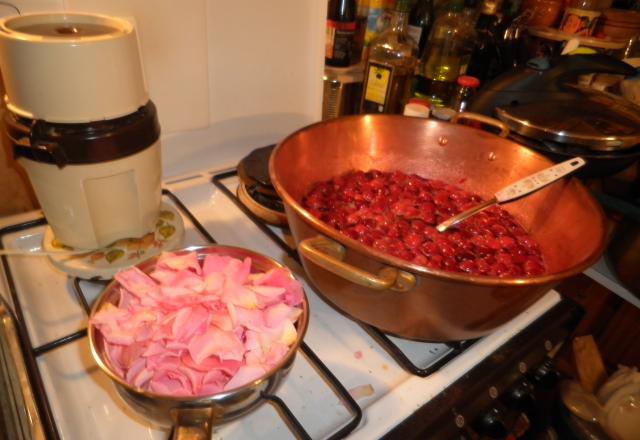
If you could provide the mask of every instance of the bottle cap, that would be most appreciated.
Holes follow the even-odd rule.
[[[425,118],[429,118],[430,110],[428,106],[423,104],[413,102],[409,102],[404,106],[403,115],[406,116],[420,117]]]
[[[430,108],[431,106],[431,104],[429,100],[424,98],[413,97],[408,100],[408,103],[413,103],[426,106],[426,107]]]
[[[475,77],[466,75],[462,75],[457,78],[457,84],[463,87],[468,87],[475,88],[479,87],[480,83],[479,79]]]

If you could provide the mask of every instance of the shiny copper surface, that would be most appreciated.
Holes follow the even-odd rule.
[[[303,265],[313,283],[327,301],[356,319],[373,325],[389,333],[413,339],[436,341],[451,341],[475,338],[485,335],[526,309],[561,280],[583,271],[598,259],[605,246],[604,216],[599,205],[582,184],[575,178],[562,180],[532,195],[504,206],[540,243],[548,268],[544,276],[521,279],[503,279],[491,277],[477,277],[425,268],[377,251],[343,235],[315,218],[302,208],[300,202],[312,185],[352,169],[398,170],[448,182],[487,198],[506,185],[553,164],[549,159],[516,143],[470,127],[431,120],[388,115],[358,115],[321,122],[295,132],[278,145],[270,158],[270,172],[272,183],[284,201],[289,224],[296,243],[313,236],[322,235],[345,246],[344,262],[375,274],[388,265],[416,275],[417,283],[410,291],[376,290],[353,283],[322,268],[303,257]]]

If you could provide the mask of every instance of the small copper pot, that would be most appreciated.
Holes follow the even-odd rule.
[[[605,221],[601,207],[577,178],[564,179],[534,194],[503,206],[529,231],[540,244],[548,269],[546,275],[528,278],[508,279],[467,275],[422,267],[370,248],[346,236],[317,219],[302,207],[301,200],[314,184],[353,169],[392,171],[397,170],[449,182],[487,198],[506,185],[553,164],[549,159],[512,141],[468,126],[393,115],[358,115],[329,120],[306,127],[290,135],[277,146],[270,159],[270,174],[273,185],[284,201],[287,218],[305,269],[314,285],[327,301],[354,318],[377,327],[383,331],[407,338],[432,341],[453,341],[477,338],[489,333],[526,309],[561,280],[584,271],[600,257],[605,245]],[[496,121],[504,136],[509,131]],[[466,119],[476,119],[475,115],[461,114]],[[488,118],[477,115],[486,124]]]
[[[299,346],[306,332],[309,319],[308,302],[305,296],[302,306],[303,311],[296,324],[297,330],[297,339],[280,362],[263,376],[244,386],[212,395],[189,397],[174,397],[157,394],[133,387],[114,372],[105,356],[105,341],[102,334],[94,327],[89,325],[88,334],[91,352],[98,366],[109,376],[123,400],[139,414],[156,426],[173,428],[173,439],[210,439],[212,426],[235,419],[251,411],[265,401],[263,394],[273,393],[292,366]],[[202,260],[207,254],[225,255],[240,259],[247,257],[252,258],[252,272],[265,272],[276,267],[285,267],[271,258],[246,249],[228,246],[211,245],[202,247],[191,247],[175,252],[182,254],[195,251]],[[107,303],[117,304],[120,285],[115,279],[105,288],[96,301],[91,312],[91,318]],[[154,257],[138,265],[141,270],[148,273],[153,269],[158,257]]]

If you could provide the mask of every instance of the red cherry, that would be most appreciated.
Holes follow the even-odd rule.
[[[487,209],[445,233],[437,232],[434,227],[437,223],[481,201],[479,197],[447,183],[397,171],[391,173],[372,170],[366,172],[353,171],[314,186],[303,199],[303,206],[313,215],[338,230],[368,246],[389,254],[423,266],[478,275],[483,274],[504,277],[535,276],[544,273],[545,269],[538,243],[517,223],[511,214],[497,206]]]

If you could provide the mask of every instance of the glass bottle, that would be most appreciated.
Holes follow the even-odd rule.
[[[405,103],[410,94],[411,80],[417,60],[417,44],[408,33],[408,18],[410,7],[410,0],[398,0],[395,9],[392,13],[389,28],[372,41],[369,51],[369,57],[365,69],[364,87],[361,108],[361,113],[390,113],[401,114]]]
[[[463,0],[451,0],[447,10],[436,19],[423,55],[418,66],[414,80],[413,89],[414,96],[428,99],[434,107],[443,107],[449,102],[457,77],[466,73],[475,34],[472,23],[463,11]]]
[[[500,67],[499,39],[500,35],[498,11],[503,0],[483,0],[480,6],[480,14],[477,20],[475,28],[477,39],[471,54],[468,68],[466,73],[471,76],[478,78],[483,85],[488,78],[495,76]]]
[[[418,44],[418,56],[421,56],[425,48],[434,19],[434,11],[433,0],[417,0],[411,10],[408,23],[409,24],[408,31],[410,34]]]
[[[353,46],[353,63],[357,63],[361,61],[363,56],[364,50],[365,33],[367,26],[367,21],[369,6],[369,0],[357,0],[356,27]]]
[[[387,23],[385,11],[385,0],[369,0],[367,15],[367,21],[364,38],[364,46],[362,59],[366,61],[371,43],[379,35],[385,30]]]
[[[328,5],[326,27],[325,52],[325,64],[329,66],[338,67],[346,67],[352,64],[354,60],[354,41],[356,29],[356,23],[357,5],[356,0],[329,0]]]

